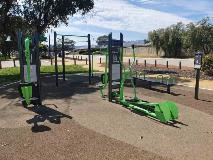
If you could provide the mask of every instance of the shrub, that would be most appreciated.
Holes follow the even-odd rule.
[[[204,73],[208,75],[213,76],[213,56],[205,56],[203,59],[202,71],[204,71]]]

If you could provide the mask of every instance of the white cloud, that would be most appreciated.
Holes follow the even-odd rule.
[[[188,12],[191,13],[196,14],[196,12],[200,12],[205,14],[210,17],[213,16],[213,12],[212,7],[213,9],[213,4],[211,0],[163,0],[165,1],[159,0],[132,0],[130,1],[135,1],[140,2],[146,4],[152,4],[164,6],[170,7],[168,6],[175,6],[180,7],[184,9],[189,10]],[[192,12],[193,11],[195,12]]]
[[[142,33],[147,33],[152,30],[157,28],[166,27],[172,24],[174,24],[181,21],[184,23],[188,23],[191,21],[188,19],[184,18],[177,16],[177,15],[149,9],[142,8],[129,3],[127,1],[121,0],[95,0],[95,7],[94,9],[95,15],[91,16],[87,16],[83,21],[75,21],[71,22],[77,25],[91,25],[99,27],[104,28],[115,30],[119,30],[132,31]]]

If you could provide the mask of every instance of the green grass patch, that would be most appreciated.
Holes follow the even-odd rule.
[[[0,69],[0,85],[2,85],[14,82],[20,80],[20,68],[18,67],[14,67],[12,68],[6,68]],[[83,66],[77,65],[70,65],[66,66],[66,74],[83,73],[89,72],[88,71],[88,69],[81,67]],[[46,75],[46,74],[50,75],[55,74],[55,66],[43,66],[39,69],[41,69],[41,75]],[[62,66],[58,66],[59,75],[61,72],[62,74]]]

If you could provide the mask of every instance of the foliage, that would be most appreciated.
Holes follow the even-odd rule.
[[[25,34],[32,34],[35,30],[41,34],[45,32],[48,28],[52,26],[56,27],[60,24],[65,23],[67,26],[68,22],[69,16],[73,16],[75,14],[79,13],[83,15],[87,13],[92,9],[94,5],[94,1],[92,0],[44,0],[23,0],[20,5],[20,1],[8,0],[2,0],[0,3],[0,52],[9,55],[12,50],[17,50],[17,41],[16,34],[19,29]],[[12,42],[6,42],[7,36],[12,36]]]
[[[6,84],[20,80],[20,68],[18,67],[13,67],[11,68],[4,68],[0,70],[0,85],[2,85]],[[67,65],[66,68],[66,74],[83,73],[88,72],[88,70],[79,65]],[[54,66],[41,66],[41,74],[53,74],[55,73],[55,69]],[[62,72],[62,66],[59,66],[59,73]]]
[[[181,22],[166,28],[163,28],[149,32],[149,40],[150,40],[152,44],[156,49],[157,55],[158,53],[161,48],[164,52],[166,57],[183,57],[187,56],[194,55],[194,52],[199,51],[201,51],[207,54],[213,53],[213,25],[208,17],[200,21],[196,24],[192,23],[185,25]]]
[[[87,13],[93,8],[94,4],[93,0],[44,0],[24,0],[23,11],[23,15],[25,20],[32,26],[34,30],[39,31],[37,32],[42,33],[50,26],[52,26],[57,27],[60,23],[64,23],[67,25],[68,23],[69,15],[72,16],[77,13],[81,13],[83,15]]]
[[[67,51],[72,51],[76,48],[75,47],[76,42],[75,41],[68,38],[65,38],[64,41],[64,50]],[[58,39],[57,42],[57,48],[61,49],[62,47],[62,39]]]
[[[203,71],[207,74],[213,76],[213,56],[206,56],[203,58],[202,71]]]
[[[97,42],[98,46],[104,46],[108,45],[107,41],[108,43],[108,36],[106,35],[102,35],[104,36],[99,36],[97,39],[96,44]]]
[[[0,1],[0,52],[1,52],[6,55],[8,55],[10,56],[11,51],[15,49],[16,49],[17,45],[16,34],[18,28],[23,29],[26,24],[24,22],[21,16],[20,15],[21,11],[17,1],[7,0],[2,0],[4,1]],[[10,36],[12,40],[11,42],[6,42],[6,40],[8,36]]]

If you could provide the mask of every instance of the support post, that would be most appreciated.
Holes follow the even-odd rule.
[[[74,58],[74,65],[76,65],[76,58]]]
[[[166,64],[167,68],[169,68],[169,64],[167,60]]]
[[[102,60],[100,56],[100,65],[102,62],[101,60]]]
[[[89,84],[91,84],[91,47],[90,34],[88,34],[88,52],[89,66]]]
[[[88,58],[86,58],[86,65],[88,65]]]
[[[144,60],[144,65],[146,68],[147,65],[146,60]]]
[[[63,81],[65,81],[65,56],[64,43],[64,36],[62,36],[62,61],[63,75]]]
[[[109,83],[108,88],[108,98],[109,102],[112,102],[112,72],[111,74],[112,66],[112,58],[111,51],[112,45],[111,47],[112,43],[112,33],[110,33],[108,39],[108,45],[109,59],[109,64],[108,62],[109,67],[108,65],[109,71],[109,78],[108,82],[109,80],[108,85]]]
[[[50,33],[49,36],[49,40],[48,53],[49,57],[51,57],[50,52]]]
[[[2,69],[2,64],[0,59],[0,69]]]
[[[57,37],[57,33],[55,31],[54,33],[54,46],[55,60],[55,76],[56,80],[55,78],[56,82],[56,86],[58,87],[58,70],[57,57],[57,42],[56,41]]]
[[[180,60],[179,65],[179,69],[181,70],[182,69],[182,65]]]
[[[15,59],[13,59],[13,62],[15,68],[16,66]]]
[[[130,58],[128,61],[130,67],[131,60],[130,62]]]
[[[155,60],[155,67],[157,67],[157,60]]]
[[[198,99],[199,91],[199,87],[200,73],[200,69],[196,69],[196,78],[195,91],[195,97],[194,97],[197,101]]]

